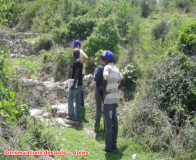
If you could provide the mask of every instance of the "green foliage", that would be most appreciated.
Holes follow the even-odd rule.
[[[178,122],[178,115],[176,115],[175,119],[171,120],[165,111],[163,111],[157,106],[155,101],[147,101],[143,104],[141,104],[135,108],[130,110],[126,117],[127,118],[126,123],[126,127],[124,130],[124,136],[128,134],[128,137],[133,137],[140,145],[144,145],[148,150],[157,152],[170,151],[173,156],[178,156],[187,157],[188,160],[195,155],[188,155],[187,152],[194,153],[196,139],[192,137],[194,137],[196,133],[196,121],[189,116],[187,116],[187,119],[183,126],[177,126]]]
[[[170,28],[168,22],[164,20],[162,21],[156,25],[154,26],[153,26],[152,30],[152,34],[155,39],[157,39],[161,38],[163,41],[166,35],[169,31]]]
[[[132,47],[135,43],[139,42],[139,39],[141,27],[140,23],[141,23],[139,18],[135,17],[136,18],[132,21],[134,22],[128,22],[127,25],[127,29],[128,27],[127,31],[126,38],[129,42],[129,43]]]
[[[93,60],[95,61],[95,65],[98,66],[99,65],[98,60],[99,60],[99,56],[104,53],[106,53],[106,50],[104,50],[100,49],[95,55],[97,57]]]
[[[191,56],[196,55],[196,23],[193,23],[187,27],[180,33],[180,37],[178,45],[178,49],[183,52],[187,55]]]
[[[36,52],[37,52],[44,49],[44,50],[48,50],[52,48],[53,44],[53,42],[51,38],[45,37],[41,37],[43,38],[40,38],[38,42],[36,44],[35,48]]]
[[[151,11],[149,2],[148,2],[144,0],[141,2],[141,9],[142,13],[141,11],[141,15],[143,18],[147,18],[149,15]]]
[[[67,30],[63,28],[57,28],[53,30],[52,31],[52,37],[53,41],[57,43],[58,44],[62,44],[65,39],[66,39],[67,35]]]
[[[78,39],[83,40],[90,36],[93,30],[93,29],[96,25],[96,20],[94,19],[90,19],[86,17],[82,16],[78,16],[77,18],[72,18],[68,24],[67,39],[69,40]]]
[[[94,57],[98,50],[100,50],[100,48],[110,50],[115,54],[115,59],[117,59],[118,55],[119,45],[120,37],[118,31],[119,30],[115,27],[114,22],[112,19],[108,18],[103,21],[100,21],[100,22],[96,28],[94,30],[90,37],[88,37],[86,42],[84,43],[83,47],[85,50],[85,51],[89,57]]]
[[[11,71],[11,67],[9,66],[10,62],[8,58],[5,57],[9,55],[7,54],[2,51],[1,54],[3,54],[3,58],[0,58],[0,117],[4,118],[3,119],[3,120],[12,122],[14,121],[22,115],[27,115],[28,113],[27,106],[18,102],[17,102],[15,94],[16,94],[11,87],[13,88],[10,83],[10,78],[11,78],[9,74]]]
[[[7,18],[11,8],[12,8],[12,7],[14,3],[14,1],[8,0],[1,0],[0,3],[0,23],[4,25],[8,22],[8,19]]]
[[[128,86],[130,86],[134,85],[134,84],[137,80],[139,78],[140,74],[139,68],[135,65],[131,63],[127,65],[121,72],[126,82],[127,87]]]
[[[43,65],[43,71],[45,71],[47,73],[53,74],[55,78],[55,80],[60,80],[58,79],[64,78],[66,72],[69,72],[74,61],[74,59],[73,55],[72,50],[68,50],[68,51],[61,48],[58,51],[58,52],[53,51],[49,52],[45,52],[42,59]]]
[[[172,116],[174,112],[179,112],[180,115],[188,114],[191,115],[196,111],[195,109],[196,97],[196,71],[195,62],[190,59],[183,54],[181,55],[177,55],[166,60],[165,63],[166,64],[165,69],[161,68],[160,73],[156,75],[155,92],[159,101],[161,108],[168,111],[168,114],[172,114]],[[184,119],[181,120],[184,121]]]
[[[25,143],[29,144],[31,149],[34,150],[42,149],[51,151],[58,150],[58,145],[55,139],[55,135],[53,134],[52,129],[48,128],[44,123],[36,119],[31,119],[28,123],[27,125],[26,132],[23,136],[24,137],[20,137],[19,145],[21,149],[22,147],[23,149],[24,143]]]

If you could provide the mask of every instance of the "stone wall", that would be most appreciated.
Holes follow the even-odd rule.
[[[26,40],[25,39],[37,37],[38,34],[36,32],[35,34],[31,33],[25,33],[21,32],[15,33],[13,34],[7,31],[0,30],[0,49],[4,49],[3,46],[11,51],[11,54],[28,55],[34,54],[35,53],[34,49],[35,45],[35,43],[34,41],[30,41]]]
[[[38,33],[32,33],[20,32],[12,33],[12,31],[8,31],[0,30],[0,39],[14,40],[18,39],[22,39],[35,38],[38,36]]]
[[[37,108],[38,107],[42,107],[48,104],[55,105],[57,105],[63,103],[67,103],[68,91],[68,80],[64,82],[55,82],[55,83],[48,81],[43,82],[35,80],[29,79],[20,79],[19,82],[20,83],[19,90],[20,91],[19,93],[23,94],[26,92],[30,93],[27,96],[28,99],[31,107]],[[89,93],[89,86],[92,84],[94,84],[93,75],[88,75],[84,77],[83,82],[83,86],[84,92],[85,94]]]

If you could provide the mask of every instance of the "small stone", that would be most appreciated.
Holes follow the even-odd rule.
[[[61,102],[62,103],[67,103],[67,98],[63,98]]]
[[[51,114],[49,113],[44,113],[43,116],[43,118],[47,118],[50,119],[51,118]]]
[[[45,97],[50,101],[56,98],[56,92],[52,92],[50,93]]]
[[[38,98],[39,105],[42,107],[46,105],[47,105],[48,101],[46,98],[40,98],[39,100]]]
[[[51,105],[51,109],[54,115],[55,114],[56,114],[57,111],[62,110],[68,113],[68,105],[66,104],[61,104],[59,105]]]
[[[68,114],[69,113],[64,110],[58,110],[56,113],[56,117],[64,117],[65,118]]]
[[[38,104],[38,102],[34,101],[30,101],[30,105],[33,107],[36,107]]]
[[[37,117],[41,115],[42,115],[42,110],[36,109],[30,109],[30,116],[33,117]]]
[[[57,93],[57,98],[59,99],[64,98],[66,93],[65,92],[64,90],[58,90]]]
[[[41,94],[39,91],[35,90],[33,90],[32,93],[35,98],[40,98]]]
[[[41,92],[41,96],[44,97],[46,96],[47,92],[46,90],[45,90]]]
[[[43,89],[43,87],[41,86],[36,86],[36,90],[42,91]]]
[[[61,103],[56,99],[52,100],[50,103],[53,105],[59,105]]]

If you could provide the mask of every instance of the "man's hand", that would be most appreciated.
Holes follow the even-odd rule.
[[[75,88],[75,86],[73,84],[70,89],[74,90]]]
[[[121,89],[124,84],[125,84],[125,80],[123,78],[120,82],[119,86],[118,84],[118,89]]]
[[[107,93],[103,93],[103,97],[105,100],[106,95],[110,94],[110,92],[105,92]]]

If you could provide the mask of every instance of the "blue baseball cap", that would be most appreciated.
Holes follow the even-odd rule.
[[[105,53],[101,55],[106,58],[108,61],[113,62],[114,58],[114,54],[110,51],[109,50]]]
[[[73,46],[71,47],[75,48],[77,45],[81,46],[81,44],[79,40],[75,40]]]

